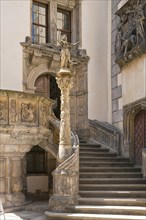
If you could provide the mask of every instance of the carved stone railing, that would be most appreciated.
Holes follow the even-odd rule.
[[[54,157],[57,157],[58,148],[58,144],[54,142],[53,132],[50,128],[50,123],[48,119],[50,117],[55,118],[52,109],[53,101],[44,97],[38,95],[21,92],[14,91],[0,90],[0,178],[0,196],[3,203],[10,202],[17,204],[24,202],[25,198],[22,192],[24,186],[23,183],[23,179],[24,175],[23,171],[22,166],[23,159],[26,153],[29,152],[34,145],[38,145],[45,150],[50,152]]]
[[[119,22],[117,26],[117,33],[115,41],[115,46],[116,62],[121,68],[123,67],[130,62],[146,53],[146,33],[145,29],[146,25],[146,12],[145,14],[146,8],[146,1],[144,0],[136,0],[138,1],[133,0],[129,0],[115,13],[117,14],[119,18]]]
[[[79,181],[79,140],[77,135],[72,129],[71,133],[71,137],[72,149],[71,156],[64,161],[60,164],[58,166],[53,172],[53,194],[49,201],[49,210],[55,212],[67,212],[69,209],[69,207],[76,205],[78,201]],[[49,118],[49,119],[53,125],[60,129],[60,121],[57,119]],[[46,214],[47,216],[47,211]]]
[[[96,120],[89,120],[90,130],[90,138],[96,141],[101,144],[106,146],[117,152],[119,157],[121,154],[121,134],[119,130],[115,127],[112,125],[108,123],[100,122]]]

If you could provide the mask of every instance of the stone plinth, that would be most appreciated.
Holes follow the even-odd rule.
[[[142,168],[143,178],[146,178],[146,148],[144,148],[142,152]]]

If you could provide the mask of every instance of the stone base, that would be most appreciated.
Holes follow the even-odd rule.
[[[78,201],[78,200],[77,196],[56,196],[54,195],[50,198],[49,203],[49,211],[61,213],[62,212],[69,212],[70,208],[70,206],[74,206],[77,205]]]
[[[4,194],[0,194],[0,197],[3,204],[10,203],[14,205],[20,205],[25,202],[25,197],[23,193],[19,192],[20,193],[14,193]]]
[[[146,178],[146,148],[144,148],[142,152],[142,168],[143,178]]]

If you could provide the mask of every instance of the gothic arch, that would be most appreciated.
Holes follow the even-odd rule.
[[[127,157],[129,157],[133,162],[134,158],[134,119],[137,114],[142,110],[146,110],[146,99],[142,99],[137,102],[135,102],[124,107],[124,150],[123,154]]]

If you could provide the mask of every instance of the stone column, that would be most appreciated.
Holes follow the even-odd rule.
[[[56,78],[57,82],[58,85],[61,91],[61,113],[60,132],[59,143],[59,147],[58,158],[59,162],[62,162],[70,156],[71,154],[72,149],[71,144],[71,137],[70,118],[70,97],[69,95],[71,87],[72,89],[73,83],[73,78],[71,72],[67,69],[61,69],[58,73]]]
[[[22,157],[25,156],[21,154],[21,155],[14,156],[14,155],[8,158],[7,157],[6,164],[6,197],[8,201],[12,201],[16,204],[23,203],[25,201],[25,197],[22,192],[23,185],[22,182]]]

